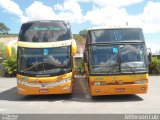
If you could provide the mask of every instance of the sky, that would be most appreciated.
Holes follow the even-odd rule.
[[[160,51],[160,0],[0,0],[0,21],[6,24],[10,29],[10,33],[19,33],[19,31],[21,24],[28,21],[39,20],[66,20],[71,23],[72,31],[75,34],[84,29],[100,26],[125,26],[127,21],[128,26],[137,27],[141,27],[143,30],[147,46],[147,47],[151,49],[153,53]]]

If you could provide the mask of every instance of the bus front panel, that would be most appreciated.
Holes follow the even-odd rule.
[[[125,94],[139,94],[146,93],[148,88],[148,74],[130,74],[126,75],[119,75],[101,76],[91,76],[89,77],[90,91],[92,96],[104,95],[108,95]]]
[[[17,75],[17,86],[18,92],[19,94],[28,95],[32,95],[49,94],[68,94],[72,93],[72,89],[73,83],[72,72],[66,74],[53,77],[41,77],[43,76],[35,77],[30,77],[21,75]]]

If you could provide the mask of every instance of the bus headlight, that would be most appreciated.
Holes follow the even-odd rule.
[[[135,84],[145,84],[146,82],[146,80],[137,80],[136,79]]]
[[[94,84],[95,86],[106,85],[107,83],[103,81],[99,82],[94,82]]]
[[[61,80],[58,82],[57,82],[60,86],[60,84],[64,84],[71,81],[71,77],[69,78],[68,78]]]
[[[64,84],[71,81],[73,79],[70,77],[62,80],[56,81],[58,82],[45,83],[46,88],[47,87],[49,87],[52,86],[50,87],[57,86],[63,84]],[[42,85],[39,83],[32,82],[28,82],[17,79],[17,83],[20,84],[33,87],[38,87]]]
[[[17,83],[24,85],[27,83],[27,82],[17,79]]]
[[[71,81],[71,77],[64,79],[57,82],[50,83],[50,86],[57,86],[63,84],[64,84]]]

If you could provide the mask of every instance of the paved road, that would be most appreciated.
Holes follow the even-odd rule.
[[[93,98],[90,97],[88,92],[86,88],[82,89],[82,87],[85,87],[85,84],[81,79],[77,78],[77,82],[76,82],[73,95],[71,97],[66,95],[56,95],[34,96],[26,96],[18,95],[16,91],[16,79],[14,78],[0,78],[0,113],[95,113],[129,113],[160,113],[160,76],[150,76],[149,79],[149,90],[147,94],[135,95],[131,95],[109,96],[105,96]]]

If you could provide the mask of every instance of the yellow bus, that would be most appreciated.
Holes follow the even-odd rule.
[[[73,69],[74,64],[73,59],[73,57],[76,53],[76,43],[72,36],[70,24],[69,23],[65,21],[55,20],[45,20],[41,21],[33,21],[22,24],[20,31],[18,40],[17,45],[17,84],[18,92],[19,94],[28,95],[54,94],[70,94],[72,93],[73,81],[74,81],[73,74],[74,76]]]
[[[103,28],[89,29],[87,33],[87,37],[85,49],[84,53],[85,69],[86,76],[90,91],[91,96],[107,95],[128,94],[139,94],[146,93],[148,88],[148,66],[147,51],[145,42],[142,30],[141,28],[127,27],[114,27],[110,28]]]

